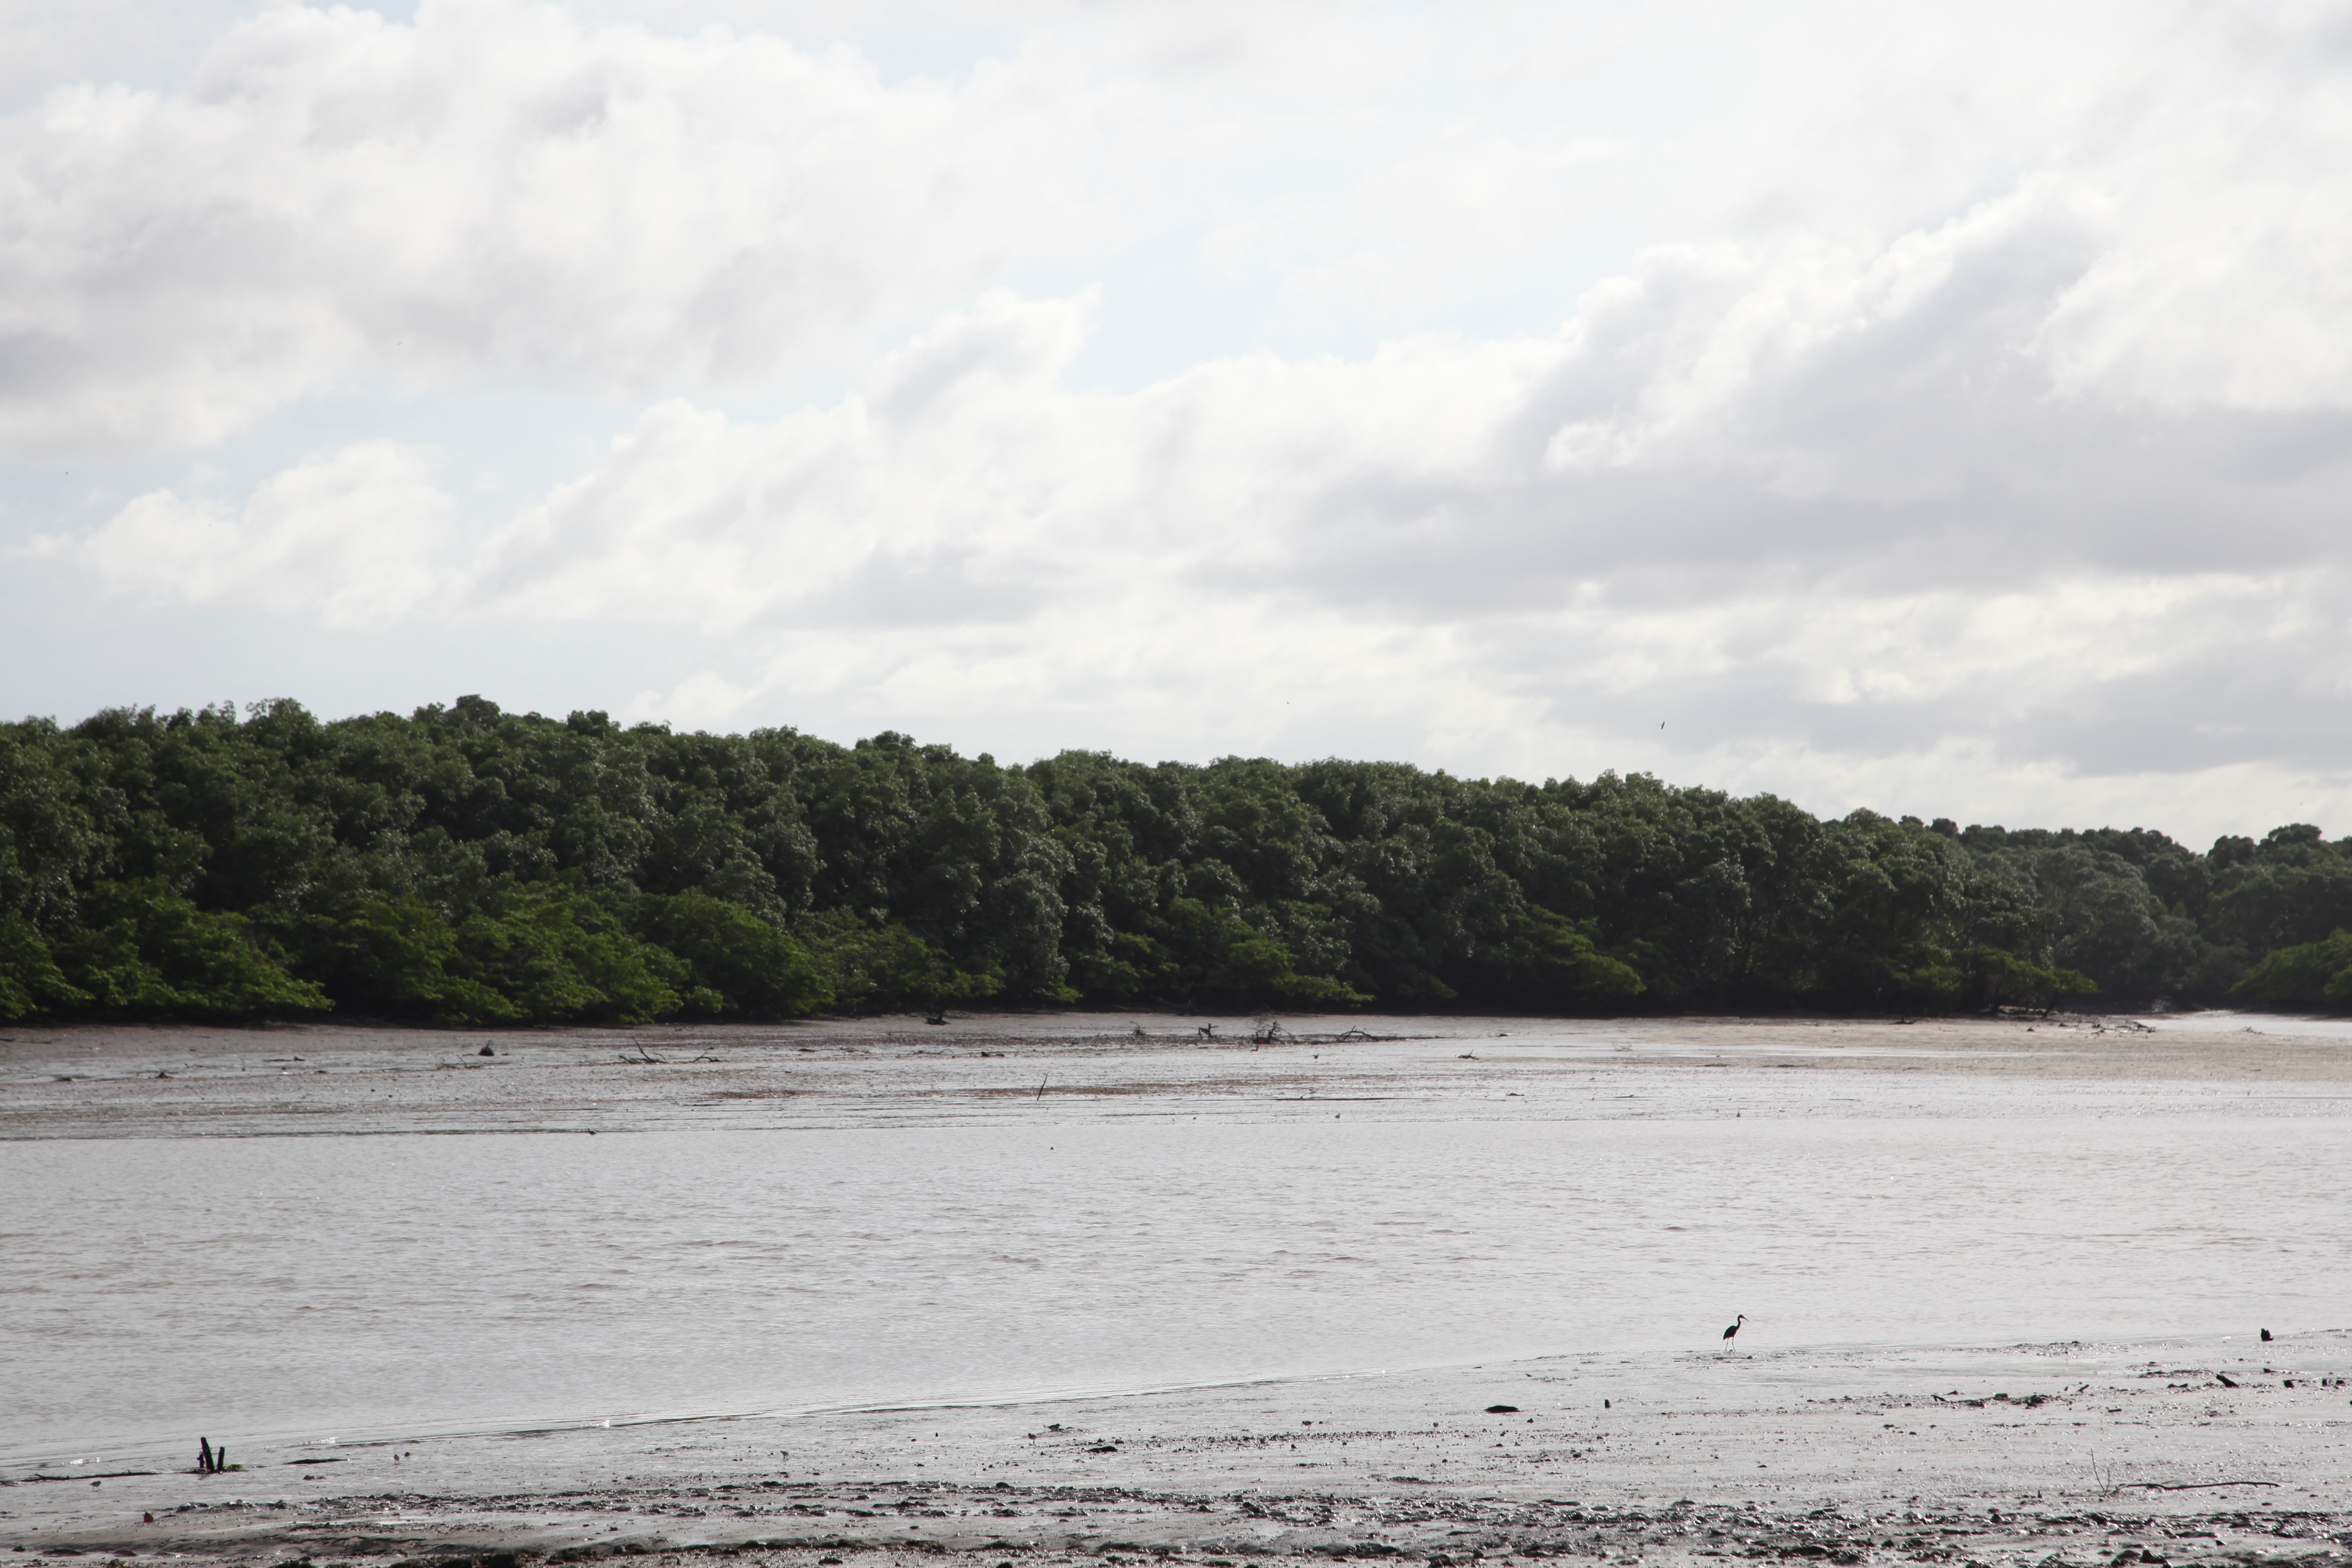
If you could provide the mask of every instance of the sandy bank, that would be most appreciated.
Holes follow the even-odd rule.
[[[785,1563],[869,1564],[958,1555],[992,1567],[1144,1556],[1209,1562],[1259,1556],[1399,1556],[1437,1563],[1562,1554],[1668,1562],[1727,1556],[1990,1563],[2307,1563],[2351,1558],[2352,1333],[2287,1335],[2277,1341],[1902,1352],[1823,1349],[1550,1360],[1419,1373],[989,1407],[865,1411],[278,1450],[237,1449],[246,1470],[206,1478],[165,1469],[185,1456],[63,1456],[0,1485],[0,1542],[26,1561],[81,1553],[320,1562],[727,1551]]]
[[[1258,1045],[1249,1019],[1092,1014],[961,1016],[940,1029],[908,1017],[789,1025],[459,1032],[346,1025],[230,1029],[89,1027],[0,1033],[0,1138],[456,1131],[590,1131],[714,1125],[781,1126],[919,1122],[1130,1113],[1280,1117],[1314,1100],[1357,1116],[1584,1113],[1633,1074],[1668,1094],[1696,1092],[1696,1075],[1752,1077],[1755,1114],[1810,1101],[1802,1077],[1860,1072],[2011,1080],[2031,1076],[2109,1085],[2197,1082],[2253,1092],[2307,1092],[2352,1081],[2352,1039],[2235,1015],[2169,1020],[2158,1030],[2127,1020],[1806,1020],[1711,1019],[1613,1020],[1364,1018],[1288,1019],[1284,1039]]]

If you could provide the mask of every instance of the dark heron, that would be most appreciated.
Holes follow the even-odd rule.
[[[1744,1314],[1740,1314],[1732,1325],[1724,1330],[1721,1337],[1724,1341],[1728,1342],[1735,1338],[1745,1320]]]

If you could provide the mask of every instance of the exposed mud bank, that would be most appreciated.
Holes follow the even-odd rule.
[[[1611,1079],[1632,1075],[1713,1095],[1724,1076],[1749,1079],[1755,1114],[1807,1101],[1801,1078],[1854,1072],[1924,1074],[1948,1080],[2063,1079],[2115,1088],[2186,1081],[2256,1092],[2352,1080],[2352,1035],[2232,1014],[2143,1022],[2105,1019],[1863,1020],[1707,1018],[1601,1020],[1390,1018],[1293,1019],[1270,1040],[1250,1019],[1062,1013],[959,1017],[934,1028],[917,1016],[801,1024],[515,1030],[492,1035],[340,1024],[246,1030],[139,1026],[0,1030],[0,1138],[509,1132],[567,1134],[672,1128],[902,1124],[1136,1113],[1278,1118],[1321,1107],[1368,1117],[1580,1108]]]
[[[247,1446],[244,1471],[198,1477],[152,1455],[19,1469],[0,1488],[0,1543],[16,1563],[92,1556],[490,1568],[540,1559],[744,1557],[799,1568],[875,1568],[950,1557],[981,1568],[1162,1559],[1210,1567],[1258,1558],[1399,1558],[1440,1565],[1561,1556],[1675,1563],[1705,1559],[2069,1565],[2352,1562],[2352,1333],[2283,1334],[2277,1342],[1592,1357],[1043,1404],[693,1421],[360,1445]]]

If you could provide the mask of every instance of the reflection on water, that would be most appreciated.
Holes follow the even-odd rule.
[[[1706,1346],[1737,1312],[1756,1342],[2003,1343],[2331,1326],[2344,1319],[2352,1249],[2340,1222],[2352,1152],[2338,1114],[2251,1118],[2152,1108],[2134,1115],[2070,1113],[2049,1085],[2017,1084],[2015,1115],[1730,1120],[1122,1123],[607,1134],[61,1141],[0,1145],[7,1456],[23,1460],[224,1434],[312,1437],[1171,1384],[1616,1347]]]

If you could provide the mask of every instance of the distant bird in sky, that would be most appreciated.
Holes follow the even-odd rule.
[[[1736,1336],[1745,1321],[1744,1314],[1740,1314],[1733,1324],[1724,1330],[1721,1337],[1726,1342],[1729,1342]]]

